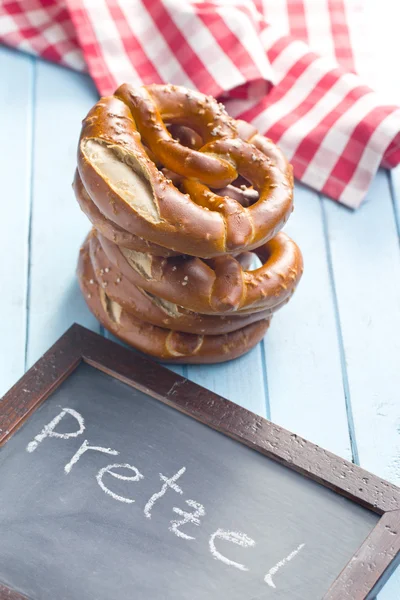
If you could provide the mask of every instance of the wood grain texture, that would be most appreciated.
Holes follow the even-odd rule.
[[[10,589],[0,584],[0,600],[27,600],[25,596],[23,596],[17,592]]]
[[[400,530],[400,511],[396,511],[385,513],[377,526],[358,551],[356,556],[363,566],[365,570],[363,577],[358,579],[359,589],[355,596],[350,587],[354,586],[355,576],[350,563],[345,568],[329,591],[324,600],[372,600],[379,589],[385,584],[390,573],[386,573],[383,577],[378,574],[381,572],[380,563],[381,560],[385,565],[399,555],[400,549],[400,539],[397,534]],[[380,553],[375,553],[376,544],[380,544]],[[373,595],[369,590],[374,589]]]
[[[86,218],[77,206],[71,186],[76,160],[76,150],[81,120],[97,97],[94,87],[87,77],[42,61],[38,61],[37,69],[33,182],[32,195],[32,219],[30,257],[29,314],[27,356],[29,366],[75,321],[99,331],[99,325],[87,308],[79,290],[75,275],[78,250],[90,226]]]
[[[27,298],[28,244],[29,231],[31,174],[33,157],[32,152],[33,119],[34,59],[0,46],[0,129],[3,142],[0,166],[0,178],[2,182],[2,229],[0,239],[0,279],[3,292],[0,296],[0,311],[3,316],[0,326],[0,338],[7,341],[7,361],[0,361],[0,395],[6,391],[25,370],[25,358]],[[12,81],[8,78],[11,71],[13,75]],[[12,112],[10,119],[10,107]]]

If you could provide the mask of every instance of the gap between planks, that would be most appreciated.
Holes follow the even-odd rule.
[[[352,456],[352,462],[359,464],[359,457],[356,438],[354,420],[351,402],[351,398],[349,382],[343,338],[340,316],[340,312],[334,274],[332,259],[332,254],[329,237],[329,230],[325,202],[332,202],[327,198],[319,194],[324,235],[327,264],[333,304],[336,329],[339,351],[340,361],[342,372],[343,390],[347,416],[349,436]]]
[[[24,371],[28,370],[29,327],[30,325],[30,303],[31,281],[31,252],[32,230],[32,215],[33,205],[34,183],[35,138],[36,130],[36,98],[37,88],[37,60],[33,57],[29,57],[32,67],[31,96],[31,101],[30,138],[30,142],[29,179],[30,185],[28,205],[28,225],[26,251],[26,286],[25,309],[25,337],[24,360]]]

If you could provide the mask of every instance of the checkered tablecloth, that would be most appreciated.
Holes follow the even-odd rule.
[[[313,188],[354,208],[360,204],[379,165],[393,167],[400,162],[400,108],[386,103],[362,81],[357,73],[367,73],[372,34],[363,30],[363,0],[358,0],[0,0],[0,41],[78,70],[88,70],[102,95],[111,94],[120,83],[127,82],[137,85],[155,82],[169,82],[185,85],[220,98],[234,116],[249,120],[266,135],[278,143],[293,164],[296,177]]]

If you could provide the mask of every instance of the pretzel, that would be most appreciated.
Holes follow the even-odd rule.
[[[86,215],[97,230],[104,236],[119,245],[142,252],[148,252],[157,256],[176,256],[178,253],[143,239],[123,229],[105,217],[90,198],[81,180],[78,170],[76,170],[73,182],[73,187],[77,201],[81,209]],[[225,193],[236,199],[243,206],[247,206],[259,196],[254,189],[241,189],[230,185],[224,188]],[[175,178],[176,182],[181,180],[176,175],[169,171],[170,176]],[[189,136],[189,132],[184,135]]]
[[[218,335],[235,331],[259,320],[271,317],[273,311],[269,309],[264,311],[246,315],[234,315],[222,316],[204,315],[186,310],[178,305],[156,297],[135,285],[111,264],[104,252],[96,236],[92,234],[89,239],[88,244],[91,261],[96,278],[91,280],[92,285],[96,282],[106,293],[108,297],[134,316],[157,326],[194,334]]]
[[[97,230],[105,237],[119,245],[141,252],[148,252],[158,256],[173,256],[178,254],[173,251],[143,239],[123,229],[105,217],[93,202],[87,192],[84,186],[77,170],[76,169],[73,185],[75,196],[81,209],[86,215]]]
[[[180,332],[161,328],[140,320],[124,310],[121,306],[109,298],[105,290],[97,284],[88,249],[86,243],[80,252],[77,273],[82,292],[90,309],[97,318],[106,328],[123,341],[148,354],[162,361],[192,363],[212,363],[223,362],[237,357],[248,351],[261,340],[269,326],[269,320],[264,319],[233,332],[221,335],[206,336]]]
[[[242,312],[255,312],[267,309],[274,309],[285,303],[292,295],[302,274],[303,266],[301,253],[296,244],[285,233],[280,233],[274,238],[254,251],[264,265],[253,271],[245,270],[237,259],[229,255],[213,258],[206,261],[196,257],[178,257],[162,258],[133,251],[116,245],[97,233],[101,245],[111,264],[133,283],[150,293],[192,311],[207,314],[224,314],[235,311]]]
[[[292,211],[293,172],[279,149],[268,139],[261,144],[253,130],[249,139],[254,138],[256,145],[243,139],[247,134],[239,135],[236,123],[214,99],[178,86],[154,85],[135,89],[125,84],[116,91],[114,96],[102,98],[89,113],[84,121],[78,151],[78,169],[84,185],[91,199],[105,217],[125,230],[150,242],[177,252],[206,258],[253,249],[271,239],[282,227]],[[227,187],[241,175],[257,190],[258,198],[251,206],[243,206],[234,198],[211,190]],[[199,149],[185,146],[173,138],[166,125],[185,125],[202,137],[202,145]],[[179,190],[159,168],[160,165],[183,177]]]

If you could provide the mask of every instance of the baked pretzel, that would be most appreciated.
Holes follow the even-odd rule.
[[[286,234],[280,233],[271,240],[254,251],[263,263],[261,267],[252,271],[243,269],[239,260],[229,255],[204,260],[192,256],[163,258],[141,253],[116,245],[97,232],[101,245],[111,264],[133,283],[150,293],[192,311],[207,314],[224,314],[235,311],[242,312],[255,312],[267,309],[276,309],[286,302],[294,292],[303,270],[302,256],[298,247]]]
[[[200,363],[212,363],[223,362],[237,357],[248,351],[261,340],[269,326],[269,320],[263,319],[231,333],[210,336],[179,332],[158,327],[138,319],[126,311],[118,304],[109,298],[105,290],[97,284],[88,249],[86,243],[80,252],[77,273],[82,292],[90,309],[97,318],[106,328],[123,341],[148,354],[158,359],[169,362]]]
[[[105,237],[119,245],[141,252],[147,252],[159,256],[177,256],[176,252],[147,241],[123,229],[105,217],[100,211],[91,199],[84,186],[77,170],[73,182],[73,187],[77,201],[81,209],[89,219],[94,227]]]
[[[238,131],[236,123],[214,99],[178,86],[161,85],[133,88],[125,84],[116,91],[114,96],[102,98],[89,113],[84,121],[78,151],[78,169],[84,185],[91,199],[105,217],[125,230],[150,242],[177,252],[206,258],[253,249],[271,239],[282,227],[291,213],[293,181],[291,168],[280,151],[271,141],[264,138],[261,146],[254,131]],[[249,206],[243,206],[234,198],[211,190],[223,188],[236,180],[240,174],[258,192],[258,199]],[[202,138],[202,146],[197,149],[182,144],[172,137],[167,124],[187,126]],[[183,177],[179,190],[160,169],[160,165]],[[246,135],[254,144],[245,140]]]
[[[76,170],[73,182],[73,187],[77,201],[81,209],[89,219],[94,227],[104,236],[117,244],[142,252],[148,252],[157,256],[176,256],[178,253],[143,239],[125,230],[105,217],[97,207],[88,194],[81,180],[78,170]],[[247,206],[258,198],[257,192],[253,189],[239,188],[230,185],[223,189],[225,193],[238,201],[243,206]],[[175,178],[176,183],[181,180],[174,174],[170,173],[170,176]],[[185,133],[186,137],[190,134]]]
[[[126,311],[136,317],[159,327],[195,334],[218,335],[235,331],[257,321],[271,317],[273,311],[271,309],[246,315],[232,315],[222,316],[204,315],[192,312],[184,308],[155,296],[136,286],[110,263],[96,236],[92,234],[88,241],[89,252],[95,276],[90,282],[93,286],[96,282],[106,293],[109,298],[120,305]]]

